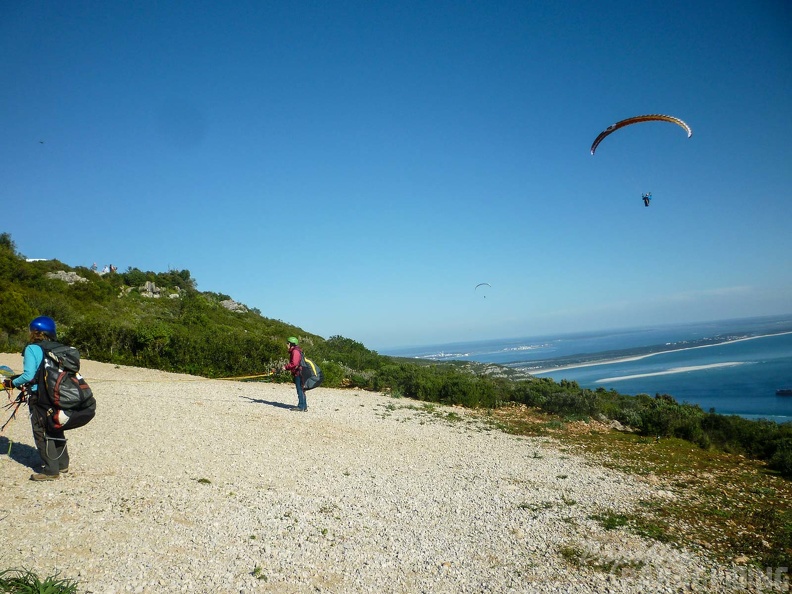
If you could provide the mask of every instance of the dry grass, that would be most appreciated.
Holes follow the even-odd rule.
[[[561,447],[572,453],[586,456],[596,463],[640,477],[666,493],[662,500],[644,501],[641,515],[624,516],[624,521],[633,531],[647,537],[703,548],[721,559],[761,567],[792,567],[792,482],[776,475],[761,462],[747,459],[742,456],[702,449],[684,440],[647,438],[626,430],[618,430],[605,423],[579,420],[568,422],[523,406],[512,406],[483,413],[488,421],[513,434],[548,436],[558,441]]]

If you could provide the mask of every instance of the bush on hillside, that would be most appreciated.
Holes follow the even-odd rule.
[[[35,315],[34,311],[26,302],[22,293],[12,290],[0,291],[0,330],[7,333],[11,333],[17,330],[21,327],[25,327]]]
[[[792,437],[788,437],[777,440],[773,443],[774,449],[773,453],[769,456],[768,466],[772,469],[777,471],[782,475],[788,477],[792,477]],[[789,433],[792,433],[791,427]]]

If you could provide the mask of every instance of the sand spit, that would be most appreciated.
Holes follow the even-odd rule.
[[[39,483],[28,481],[37,459],[26,413],[8,426],[5,435],[12,440],[11,456],[0,455],[0,546],[3,552],[2,568],[26,567],[43,577],[56,573],[79,580],[81,593],[194,593],[353,593],[606,592],[751,591],[743,571],[718,565],[698,553],[639,538],[625,531],[606,531],[590,516],[607,511],[626,512],[643,500],[671,497],[661,488],[563,452],[557,441],[513,436],[492,430],[459,408],[425,407],[422,403],[358,391],[319,388],[309,393],[308,413],[289,411],[296,399],[292,385],[211,381],[191,376],[84,361],[83,371],[97,395],[98,413],[93,423],[70,434],[71,469],[57,481]],[[20,355],[0,354],[0,363],[19,369]]]
[[[714,343],[682,348],[677,348],[628,357],[616,358],[590,362],[538,369],[528,369],[531,375],[540,375],[558,371],[569,370],[588,367],[603,366],[641,360],[655,356],[707,348],[726,346],[746,341],[790,334],[792,334],[792,332],[779,332],[777,333],[751,336]]]

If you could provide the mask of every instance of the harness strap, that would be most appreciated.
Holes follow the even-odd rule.
[[[45,451],[47,458],[52,460],[56,460],[60,459],[66,450],[66,438],[56,438],[45,435]],[[60,454],[56,457],[54,457],[50,454],[49,447],[50,442],[54,441],[60,441],[64,442],[63,447]],[[55,445],[56,449],[57,454],[57,445]]]

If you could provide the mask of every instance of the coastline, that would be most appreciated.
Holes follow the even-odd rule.
[[[641,360],[654,356],[676,352],[680,352],[726,345],[746,341],[777,336],[792,334],[791,330],[782,332],[752,336],[739,338],[710,344],[700,345],[675,349],[670,349],[639,355],[622,357],[586,363],[563,365],[557,367],[541,368],[535,370],[527,367],[521,367],[528,370],[531,375],[539,375],[559,371],[629,362]]]

